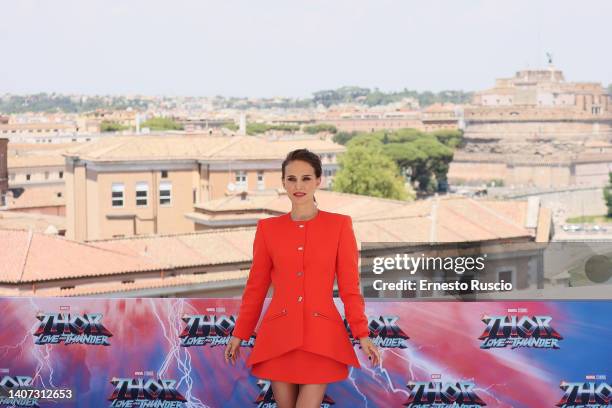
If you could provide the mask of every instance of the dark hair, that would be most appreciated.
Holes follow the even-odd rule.
[[[285,159],[282,164],[282,177],[284,180],[285,174],[285,168],[290,162],[298,160],[306,162],[312,166],[314,170],[316,178],[320,178],[322,174],[322,165],[320,157],[316,154],[312,152],[307,149],[298,149],[288,153]]]

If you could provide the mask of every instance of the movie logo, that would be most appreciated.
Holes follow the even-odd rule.
[[[103,315],[100,313],[87,313],[82,315],[67,313],[54,313],[40,313],[36,316],[40,323],[33,335],[36,337],[35,344],[39,345],[64,343],[65,345],[76,344],[97,345],[110,346],[109,339],[113,335],[101,322]]]
[[[560,387],[564,394],[556,406],[562,408],[612,408],[612,386],[610,382],[600,380],[598,381],[594,379],[581,382],[561,382]]]
[[[171,379],[160,379],[139,377],[137,378],[113,378],[110,383],[115,387],[111,395],[107,400],[111,401],[110,408],[181,408],[185,407],[186,398],[176,389],[177,380]]]
[[[31,398],[10,398],[10,390],[15,391],[25,389],[31,389],[33,386],[33,379],[29,376],[16,376],[4,375],[0,381],[0,407],[39,407],[39,403],[37,399]]]
[[[376,317],[368,316],[368,327],[370,331],[369,336],[374,344],[378,347],[385,348],[407,348],[406,342],[409,338],[403,330],[398,325],[399,316],[381,316]],[[353,345],[359,344],[359,339],[356,339],[351,335]],[[346,320],[344,324],[348,327]]]
[[[271,382],[267,380],[258,380],[257,384],[260,388],[260,392],[258,396],[255,401],[256,408],[277,408],[277,404],[274,399],[273,390],[272,392]],[[330,397],[326,394],[323,399],[320,408],[330,408],[335,405],[335,401]]]
[[[211,347],[218,346],[225,346],[231,337],[235,324],[235,315],[219,315],[210,314],[206,315],[183,315],[182,320],[187,324],[179,335],[181,347],[201,346],[210,345]],[[241,346],[253,347],[255,339],[253,335],[248,342],[243,341]]]
[[[430,381],[432,382],[409,382],[407,386],[410,392],[408,399],[403,405],[409,408],[477,408],[487,405],[475,392],[475,383],[466,381],[450,382]]]
[[[551,326],[552,317],[548,316],[530,316],[526,315],[520,316],[513,315],[509,316],[486,316],[481,320],[487,325],[479,339],[483,341],[480,347],[481,349],[502,348],[511,347],[512,349],[525,348],[559,349],[559,341],[563,339],[561,335]]]

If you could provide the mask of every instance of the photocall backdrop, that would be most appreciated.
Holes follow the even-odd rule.
[[[348,380],[329,385],[322,406],[327,407],[532,407],[611,407],[612,328],[610,324],[612,301],[436,302],[379,301],[367,299],[365,309],[370,321],[370,336],[382,351],[382,367],[373,368],[355,340],[355,348],[363,369],[351,368]],[[256,339],[243,342],[240,359],[235,366],[226,364],[223,355],[240,303],[240,299],[189,299],[1,298],[0,303],[0,376],[5,393],[10,389],[73,389],[74,400],[2,399],[0,406],[83,407],[276,407],[269,382],[252,377],[244,363]],[[342,303],[336,299],[337,308],[342,312]]]

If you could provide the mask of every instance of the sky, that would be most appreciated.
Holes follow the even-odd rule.
[[[606,86],[612,83],[612,1],[520,0],[505,1],[449,0],[256,0],[86,0],[3,0],[0,9],[0,94],[50,92],[88,94],[122,94],[260,97],[309,97],[316,91],[344,86],[362,86],[386,91],[407,89],[438,91],[448,89],[472,91],[492,87],[496,78],[513,76],[520,69],[546,67],[546,52],[552,52],[555,66],[563,71],[567,81],[596,81]]]

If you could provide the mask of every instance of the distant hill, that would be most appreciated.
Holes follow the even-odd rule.
[[[203,97],[176,98],[168,97],[163,98],[164,107],[174,106],[179,107],[186,103],[189,107],[200,106],[197,101],[210,101],[215,108],[220,109],[226,108],[239,109],[290,109],[313,108],[320,104],[328,107],[334,105],[345,103],[358,103],[370,106],[384,105],[400,101],[405,98],[412,98],[418,101],[421,108],[437,103],[453,103],[462,104],[471,101],[472,93],[459,90],[452,90],[437,92],[408,90],[385,92],[375,89],[348,86],[332,90],[325,90],[314,92],[312,98],[249,98],[227,97],[218,96],[209,98]],[[154,106],[159,102],[135,98],[130,98],[122,96],[105,96],[69,95],[41,93],[29,95],[0,95],[0,113],[9,114],[15,114],[29,112],[48,112],[80,113],[100,109],[123,110],[129,107],[140,110],[145,110]]]

